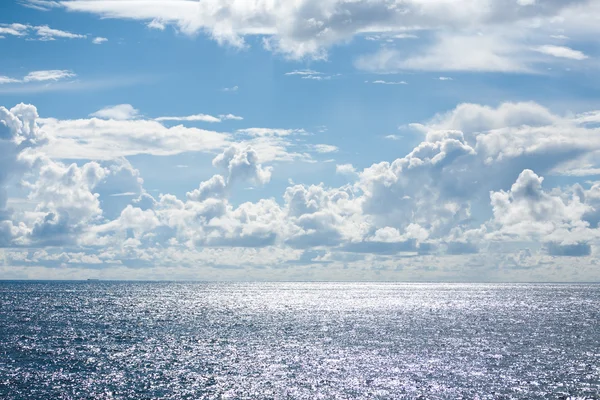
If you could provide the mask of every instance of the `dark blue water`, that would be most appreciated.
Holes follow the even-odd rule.
[[[5,399],[222,399],[339,399],[388,399],[392,398],[453,399],[585,399],[600,398],[600,285],[329,284],[321,283],[239,284],[78,282],[70,283],[0,282],[0,398]]]

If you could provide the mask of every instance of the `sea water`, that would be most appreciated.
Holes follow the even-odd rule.
[[[600,285],[536,284],[259,283],[148,283],[100,282],[0,282],[0,399],[440,399],[599,399],[600,393]]]

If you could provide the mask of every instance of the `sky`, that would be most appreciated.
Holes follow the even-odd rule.
[[[600,282],[600,80],[600,0],[151,0],[5,0],[0,7],[0,279],[126,279],[165,280]]]

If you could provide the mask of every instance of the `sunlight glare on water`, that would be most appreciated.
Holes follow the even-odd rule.
[[[598,398],[600,391],[600,336],[598,326],[600,296],[599,285],[403,284],[291,283],[207,284],[203,283],[31,282],[4,282],[0,284],[0,398],[13,399],[129,398],[214,399],[285,398],[298,399],[365,398],[487,399],[506,398]]]

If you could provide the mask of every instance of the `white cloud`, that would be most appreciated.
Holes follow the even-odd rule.
[[[376,80],[371,83],[375,84],[392,85],[405,85],[408,83],[404,81],[390,81],[380,80]]]
[[[148,28],[157,30],[164,31],[166,27],[165,23],[164,23],[157,19],[155,19],[148,23],[147,26]]]
[[[41,11],[48,11],[53,8],[62,7],[58,1],[48,0],[17,0],[20,4],[26,7],[34,9]]]
[[[93,44],[101,44],[108,41],[108,39],[103,37],[95,37],[92,41]]]
[[[22,79],[12,78],[4,76],[0,76],[0,84],[7,83],[28,83],[32,82],[55,81],[62,80],[67,78],[71,78],[77,75],[71,71],[67,70],[40,70],[38,71],[33,71],[29,73],[24,77]]]
[[[222,91],[227,92],[237,92],[239,88],[237,85],[236,86],[223,88]]]
[[[383,138],[390,140],[399,140],[403,138],[401,135],[400,135],[390,134],[392,135],[387,135]]]
[[[159,121],[198,121],[214,123],[217,122],[221,122],[221,119],[210,115],[204,114],[195,114],[195,115],[175,117],[159,117],[154,120]]]
[[[339,149],[337,146],[326,144],[316,144],[310,146],[318,153],[331,153],[339,151]]]
[[[76,76],[73,72],[66,70],[42,70],[38,71],[33,71],[26,75],[23,79],[24,82],[31,82],[48,81],[50,80],[55,81]]]
[[[304,69],[302,70],[296,70],[289,72],[285,73],[285,75],[297,75],[304,76],[321,75],[322,73],[320,72],[308,69]]]
[[[214,151],[222,148],[228,144],[229,135],[221,133],[193,128],[187,128],[180,125],[168,128],[156,121],[140,120],[105,120],[99,119],[59,120],[47,118],[38,121],[45,131],[54,138],[43,150],[53,157],[69,159],[92,159],[103,160],[129,156],[137,154],[170,155],[178,154],[184,151]]]
[[[560,58],[564,58],[576,60],[584,60],[589,57],[582,52],[577,50],[575,50],[565,46],[547,45],[536,47],[535,50],[541,53],[549,55]]]
[[[57,38],[65,38],[69,39],[82,38],[86,38],[86,35],[77,34],[66,31],[51,28],[46,25],[41,26],[37,26],[33,27],[37,34],[40,38],[40,40],[54,40]]]
[[[222,120],[243,120],[243,117],[232,114],[222,114],[218,117]]]
[[[65,39],[80,39],[87,38],[87,35],[78,34],[63,30],[52,28],[47,25],[34,26],[34,25],[15,23],[10,24],[0,24],[0,35],[9,35],[19,37],[28,38],[30,41],[32,35],[37,36],[36,40],[45,41],[52,41],[58,38]],[[29,3],[33,6],[33,1]]]
[[[497,35],[454,35],[441,34],[433,45],[417,54],[407,54],[395,49],[381,49],[373,54],[359,57],[355,63],[357,68],[373,72],[390,72],[406,70],[444,71],[510,72],[532,72],[530,68],[520,55],[522,51],[513,40]]]
[[[9,171],[13,182],[23,181],[36,208],[12,212],[7,206],[6,191],[0,198],[0,244],[4,246],[48,246],[46,253],[7,256],[29,264],[49,262],[74,263],[120,263],[134,267],[161,268],[167,265],[226,265],[245,268],[296,265],[282,274],[299,273],[305,267],[323,265],[341,275],[375,267],[407,268],[412,278],[434,266],[439,278],[463,277],[473,263],[480,267],[472,276],[518,279],[534,275],[493,275],[499,271],[515,271],[522,266],[547,274],[546,263],[558,264],[551,257],[570,257],[586,277],[599,275],[588,266],[600,242],[600,183],[594,182],[563,188],[545,188],[542,176],[563,173],[567,164],[600,152],[599,128],[593,124],[595,112],[573,115],[558,115],[535,103],[506,103],[493,107],[465,103],[411,128],[421,132],[423,141],[405,155],[395,160],[380,162],[358,172],[351,164],[336,165],[336,173],[346,174],[352,183],[337,188],[289,183],[279,203],[271,197],[234,206],[228,199],[230,185],[267,184],[273,174],[270,154],[262,146],[274,146],[301,134],[294,130],[254,128],[228,135],[182,127],[168,128],[153,120],[107,120],[97,119],[65,121],[38,118],[35,107],[20,105],[10,110],[0,108],[0,138],[2,171]],[[140,146],[142,152],[174,151],[176,147],[192,150],[197,139],[212,136],[220,139],[210,151],[219,152],[212,164],[224,171],[189,190],[184,200],[167,193],[155,200],[144,191],[141,176],[126,160],[114,160],[114,154]],[[113,161],[67,164],[48,158],[48,149],[67,137],[75,139],[70,146],[54,147],[58,158],[82,145],[113,152]],[[564,279],[575,279],[575,275],[562,271]],[[0,188],[12,181],[3,175]],[[62,254],[65,243],[73,249]],[[126,193],[134,196],[111,196]]]
[[[226,182],[230,184],[235,181],[244,180],[248,180],[260,184],[265,184],[270,181],[272,168],[270,167],[263,168],[259,161],[257,152],[249,145],[244,148],[240,146],[232,145],[223,152],[213,159],[213,166],[227,169],[229,174]]]
[[[348,175],[352,175],[356,174],[356,170],[352,164],[342,164],[340,165],[336,165],[336,172],[337,174]]]
[[[317,81],[326,80],[330,80],[332,77],[332,75],[327,75],[321,72],[316,71],[308,69],[304,69],[300,70],[296,70],[288,72],[283,75],[290,76],[298,76],[302,79],[313,80],[319,80]]]
[[[0,24],[0,34],[3,35],[21,36],[25,36],[27,35],[27,31],[29,28],[29,26],[21,24],[15,23],[11,23],[13,24]]]
[[[434,70],[435,62],[450,56],[448,66],[438,65],[443,70],[466,70],[512,72],[530,70],[520,54],[523,44],[538,40],[542,33],[547,37],[559,29],[577,32],[587,29],[588,35],[599,30],[594,26],[595,3],[578,0],[554,1],[543,6],[526,1],[514,1],[460,0],[451,4],[446,1],[411,0],[400,5],[388,0],[356,1],[332,0],[317,4],[309,0],[304,0],[294,3],[278,0],[266,3],[260,0],[251,0],[243,2],[211,0],[199,2],[188,0],[171,1],[167,0],[150,2],[141,7],[137,1],[76,0],[60,3],[69,10],[94,14],[104,18],[117,18],[143,21],[153,28],[162,29],[167,25],[174,25],[179,31],[190,35],[205,32],[218,43],[241,48],[247,47],[246,36],[263,36],[263,46],[271,51],[282,53],[286,57],[298,59],[306,58],[326,59],[328,47],[349,42],[356,35],[385,40],[413,38],[415,30],[439,34],[433,44],[424,41],[415,45],[420,48],[419,54],[407,58],[399,53],[390,67]],[[380,59],[367,64],[382,64]]]
[[[120,121],[131,120],[137,118],[139,115],[139,110],[135,109],[132,105],[128,104],[118,104],[120,105],[109,106],[95,112],[89,115],[91,116],[103,119],[109,119]]]
[[[439,80],[444,81],[450,81],[454,79],[450,77],[441,76],[440,75]]]
[[[218,122],[222,122],[228,120],[242,121],[244,118],[236,115],[230,114],[222,114],[217,117],[211,115],[205,114],[196,114],[192,115],[188,115],[183,117],[161,117],[155,118],[155,121],[191,121],[212,122],[210,123]]]
[[[212,123],[216,123],[221,122],[225,120],[243,120],[243,117],[238,116],[231,114],[222,114],[217,117],[211,115],[205,114],[194,114],[196,115],[182,116],[167,116],[155,118],[156,121],[198,121]]]
[[[0,76],[0,84],[11,83],[17,83],[21,82],[21,80],[13,78],[12,78],[5,76]]]

